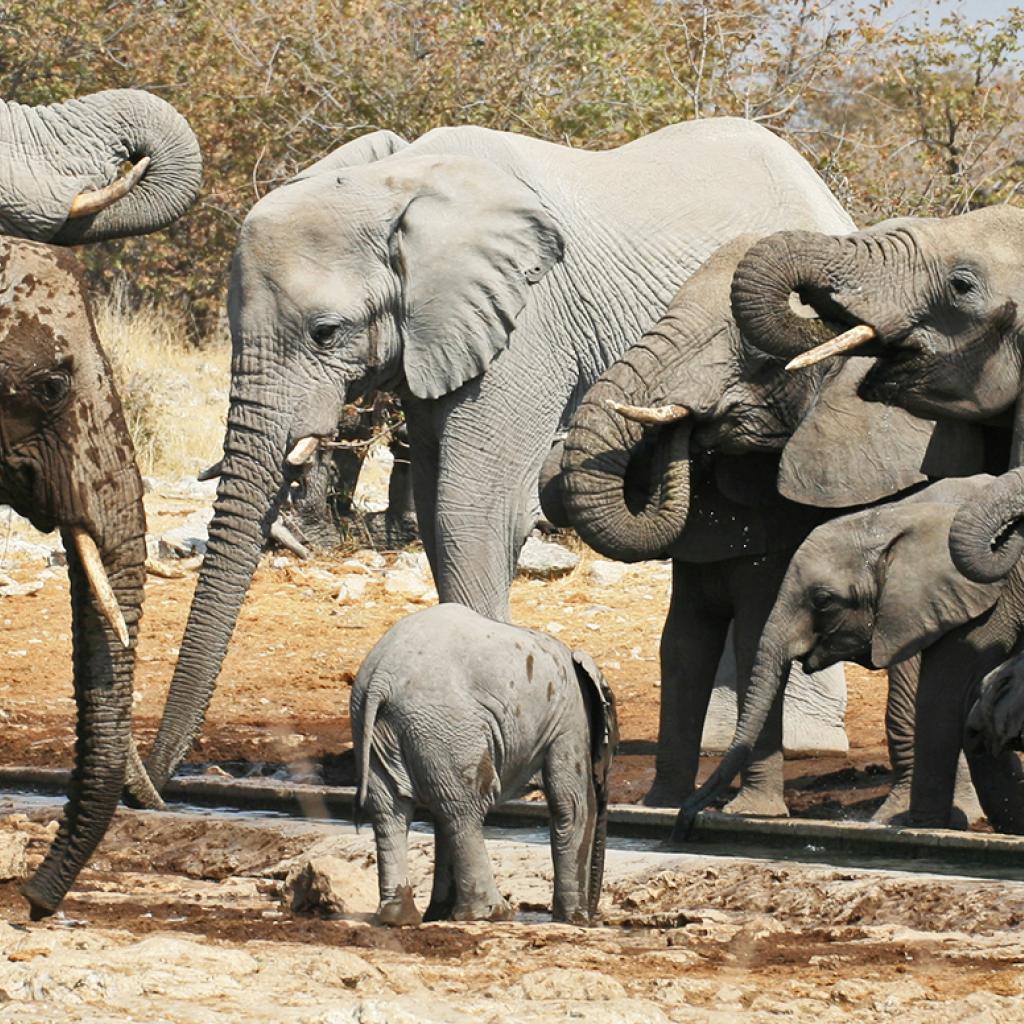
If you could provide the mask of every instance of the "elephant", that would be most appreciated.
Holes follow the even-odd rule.
[[[521,544],[533,523],[539,472],[557,428],[600,372],[662,311],[677,288],[717,246],[745,231],[806,224],[848,231],[851,221],[809,165],[784,142],[751,122],[723,117],[671,126],[611,151],[591,152],[473,126],[434,129],[410,144],[383,130],[348,143],[260,200],[246,216],[233,260],[228,300],[233,346],[231,396],[221,476],[206,557],[188,619],[164,715],[146,766],[159,789],[185,756],[202,723],[245,594],[285,489],[324,438],[333,435],[342,404],[375,388],[396,391],[407,416],[417,521],[441,600],[459,602],[496,619],[508,618],[508,594]]]
[[[835,519],[815,529],[794,554],[758,647],[749,693],[730,749],[708,781],[682,805],[673,836],[684,839],[697,812],[722,792],[752,752],[794,659],[810,672],[844,659],[879,669],[921,654],[909,820],[912,824],[949,827],[955,775],[967,717],[977,687],[970,666],[988,657],[1005,628],[1004,597],[1020,585],[1012,576],[980,584],[959,573],[949,551],[949,529],[961,506],[992,488],[992,477],[981,475],[958,480],[943,480],[906,498]],[[997,830],[1024,831],[1024,804],[1018,791],[1024,776],[1015,755],[968,749],[968,763],[981,806]]]
[[[406,867],[407,833],[417,801],[429,809],[435,828],[435,863],[431,898],[424,920],[507,920],[513,913],[495,885],[482,832],[485,816],[496,804],[522,794],[539,773],[549,805],[554,882],[553,919],[582,925],[595,919],[600,892],[605,852],[609,769],[618,737],[614,696],[592,659],[545,634],[490,620],[459,604],[442,604],[409,616],[393,626],[368,654],[353,683],[350,710],[356,762],[359,766],[358,800],[374,824],[380,895],[378,921],[387,925],[419,924]]]
[[[877,356],[858,393],[867,400],[897,405],[920,416],[973,426],[976,469],[997,474],[1020,463],[1023,440],[1019,349],[1024,323],[1018,310],[1024,309],[1024,210],[999,205],[948,218],[899,218],[844,237],[798,231],[776,233],[752,247],[736,271],[733,289],[733,314],[751,345],[798,368],[831,356],[861,353]],[[795,292],[825,319],[849,328],[837,339],[824,321],[795,315],[789,299]]]
[[[0,100],[0,136],[5,142],[0,164],[0,234],[68,245],[153,232],[176,221],[197,199],[203,166],[198,143],[187,121],[166,101],[140,90],[118,88],[46,106],[29,106]],[[125,175],[119,175],[122,163],[134,165]]]
[[[45,533],[59,527],[66,551],[71,593],[74,687],[77,710],[77,741],[69,797],[59,829],[42,865],[24,887],[33,920],[53,913],[101,838],[119,801],[132,746],[130,733],[135,640],[142,607],[146,552],[142,483],[110,367],[97,339],[79,263],[69,251],[29,241],[0,238],[0,499]],[[135,754],[136,774],[129,773],[129,784],[157,802]]]
[[[625,561],[665,556],[673,559],[672,599],[661,640],[662,696],[655,782],[645,801],[675,807],[694,790],[702,733],[715,673],[731,619],[734,623],[734,650],[740,694],[746,688],[759,639],[792,555],[813,528],[848,507],[874,502],[927,482],[923,465],[935,426],[904,412],[862,402],[855,392],[871,362],[867,358],[795,377],[748,347],[733,320],[730,303],[733,274],[757,238],[744,235],[719,249],[679,290],[663,317],[591,387],[572,420],[561,458],[549,457],[541,483],[547,516],[575,527],[586,542],[608,557]],[[785,815],[782,775],[782,704],[775,708],[731,811]],[[890,701],[895,719],[905,719],[912,704],[914,676],[901,673]],[[801,688],[788,714],[809,711],[813,721],[821,695],[821,680]]]

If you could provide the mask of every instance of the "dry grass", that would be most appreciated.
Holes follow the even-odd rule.
[[[115,287],[111,294],[95,303],[94,310],[98,334],[111,362],[142,474],[170,478],[193,474],[220,458],[228,398],[230,353],[227,340],[201,350],[188,344],[184,317],[175,310],[153,304],[132,308],[123,289]]]

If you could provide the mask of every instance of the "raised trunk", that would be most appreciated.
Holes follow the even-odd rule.
[[[275,412],[252,403],[234,400],[231,407],[221,479],[209,529],[209,541],[156,740],[145,765],[156,788],[161,789],[188,752],[202,725],[236,622],[276,511],[274,500],[282,486],[287,429]]]
[[[5,138],[14,140],[5,176],[4,194],[14,197],[14,207],[0,209],[0,223],[6,233],[61,244],[77,244],[152,232],[175,222],[192,204],[199,194],[202,170],[200,146],[186,120],[167,102],[142,90],[112,90],[50,106],[28,107],[16,103],[0,104],[0,123]],[[143,156],[151,159],[145,174],[130,192],[109,207],[89,216],[67,220],[71,202],[77,193],[102,188],[118,178],[122,162],[137,163]]]
[[[823,320],[813,318],[793,298],[843,325],[847,312],[833,305],[836,296],[849,293],[857,247],[850,240],[807,231],[784,231],[769,236],[753,245],[738,265],[733,277],[731,297],[733,316],[746,341],[755,347],[777,358],[788,360],[832,338],[837,331]]]
[[[34,920],[53,913],[105,833],[121,795],[131,732],[132,687],[137,627],[141,615],[145,557],[144,524],[139,483],[137,500],[105,519],[106,538],[97,538],[104,565],[130,634],[131,646],[124,648],[96,606],[73,543],[67,533],[63,533],[71,588],[74,680],[77,715],[75,758],[68,799],[58,833],[36,874],[23,886]]]
[[[598,552],[615,560],[631,562],[663,556],[684,529],[689,511],[690,487],[689,439],[692,427],[689,417],[675,424],[649,428],[624,418],[607,405],[609,401],[638,407],[664,404],[665,389],[680,358],[676,345],[664,336],[649,334],[604,373],[587,394],[574,417],[563,448],[561,496],[565,515],[583,539]]]
[[[957,569],[967,578],[979,583],[993,583],[1002,579],[1014,568],[1024,551],[1024,469],[1015,469],[1001,476],[983,497],[961,505],[952,521],[949,537],[950,554]]]
[[[673,842],[685,842],[697,814],[724,793],[733,780],[747,765],[774,704],[787,681],[792,661],[800,644],[794,641],[799,612],[794,603],[781,593],[762,633],[748,691],[739,718],[733,740],[718,767],[699,789],[682,804],[671,838]]]

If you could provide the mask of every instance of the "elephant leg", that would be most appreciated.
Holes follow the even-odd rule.
[[[549,809],[549,822],[554,878],[552,914],[554,920],[577,924],[589,924],[589,881],[591,860],[597,817],[596,796],[590,772],[589,730],[583,729],[564,735],[549,748],[543,771],[544,787]]]
[[[441,828],[435,828],[434,851],[435,855],[432,890],[430,901],[423,918],[426,922],[450,919],[456,902],[456,896],[450,843],[446,839]]]
[[[760,638],[789,561],[789,552],[768,554],[757,558],[736,559],[730,567],[730,589],[734,596],[734,645],[737,674],[737,693],[740,710],[745,701]],[[783,794],[783,692],[779,692],[747,766],[741,774],[741,792],[723,808],[727,813],[766,816],[788,816]]]
[[[513,917],[513,911],[497,889],[483,834],[484,809],[445,808],[445,817],[438,816],[437,827],[442,831],[444,843],[448,846],[455,890],[455,901],[451,915],[451,919],[462,921],[477,920],[506,921]]]
[[[415,906],[407,868],[408,829],[414,814],[414,801],[400,794],[391,780],[374,772],[371,777],[367,795],[368,809],[373,825],[377,856],[379,895],[377,915],[380,924],[393,926],[420,924],[420,916]]]
[[[646,806],[677,807],[695,790],[705,719],[729,624],[729,617],[716,612],[701,585],[702,566],[674,561],[672,596],[662,635],[660,648],[661,682],[658,737],[654,781],[643,801]]]
[[[1024,775],[1019,756],[1014,751],[1006,751],[994,756],[987,749],[973,749],[967,755],[968,765],[981,807],[992,826],[997,832],[1013,834],[1024,834]]]
[[[893,775],[893,782],[888,796],[872,817],[873,821],[889,824],[901,823],[909,811],[914,759],[914,729],[916,698],[921,660],[920,655],[915,655],[888,668],[888,687],[885,718],[886,738]]]
[[[403,402],[409,438],[413,500],[419,534],[436,583],[438,576],[436,533],[437,482],[439,459],[439,450],[432,408],[428,403],[407,397]]]

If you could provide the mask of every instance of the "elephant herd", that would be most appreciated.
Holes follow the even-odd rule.
[[[733,812],[783,814],[781,692],[794,665],[813,674],[845,660],[890,671],[889,738],[898,780],[888,817],[942,827],[954,822],[953,786],[962,749],[983,808],[996,829],[1024,832],[1018,756],[1024,737],[1024,668],[1015,661],[1024,613],[1024,400],[1024,212],[1004,205],[946,219],[898,219],[860,232],[810,166],[780,138],[744,119],[715,118],[670,126],[612,151],[585,151],[479,127],[436,128],[412,142],[381,130],[346,144],[262,198],[245,218],[231,265],[228,304],[233,349],[229,414],[209,540],[159,730],[143,765],[130,738],[131,684],[144,581],[145,519],[134,454],[75,259],[56,246],[153,231],[179,218],[199,194],[202,161],[194,134],[169,104],[139,91],[116,90],[44,108],[0,103],[0,496],[42,530],[61,529],[69,555],[78,731],[69,803],[52,849],[25,889],[34,917],[53,912],[104,833],[119,799],[151,807],[198,735],[259,556],[323,442],[333,439],[347,402],[380,388],[398,394],[405,415],[416,520],[442,603],[435,627],[399,624],[369,657],[352,696],[354,732],[381,856],[382,917],[409,917],[398,839],[414,796],[456,821],[457,787],[435,780],[417,789],[403,762],[432,739],[401,717],[400,699],[427,699],[402,673],[418,659],[454,682],[432,693],[448,709],[440,720],[465,741],[478,808],[543,773],[555,821],[556,911],[570,919],[588,916],[594,904],[615,705],[587,655],[504,625],[519,549],[535,521],[538,487],[545,515],[614,560],[672,559],[672,595],[661,641],[661,708],[655,778],[647,803],[681,808],[676,835],[741,772]],[[439,827],[432,916],[501,912],[477,835]],[[730,625],[742,706],[735,738],[719,769],[697,790],[701,729]],[[530,708],[494,691],[492,675],[509,662],[508,644],[526,657],[508,692],[544,685],[558,725],[538,724],[545,742],[525,746]],[[588,764],[586,794],[558,770],[565,760]],[[487,713],[460,717],[472,685]],[[389,745],[372,730],[392,701]]]

